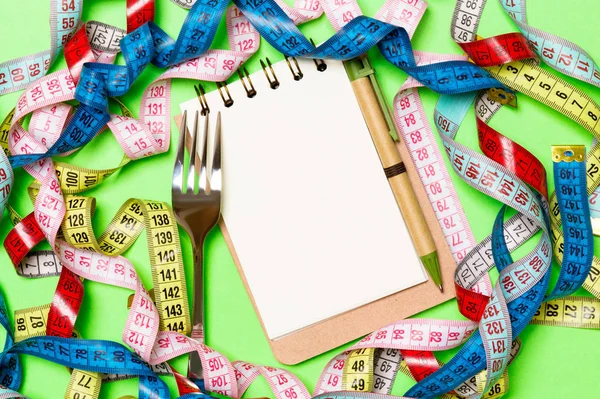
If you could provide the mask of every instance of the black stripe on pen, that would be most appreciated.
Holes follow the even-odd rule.
[[[397,175],[399,175],[406,172],[406,169],[404,164],[402,161],[394,165],[384,168],[385,176],[389,179]]]

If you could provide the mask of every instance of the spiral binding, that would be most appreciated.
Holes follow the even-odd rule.
[[[208,105],[207,101],[205,97],[205,92],[202,85],[199,82],[198,85],[193,87],[195,88],[196,94],[201,106],[201,112],[200,112],[202,116],[205,116],[210,113],[210,109]]]
[[[252,81],[248,72],[246,68],[244,67],[240,67],[237,71],[238,75],[243,86],[247,94],[248,99],[249,98],[253,98],[257,93],[253,85]]]
[[[323,59],[313,59],[313,60],[318,71],[322,72],[326,70],[327,69],[327,65],[324,61]],[[310,41],[312,45],[316,47],[315,43],[311,37],[310,40]]]
[[[226,81],[222,81],[224,82],[216,82],[217,87],[219,91],[219,93],[224,103],[225,107],[229,107],[228,108],[232,106],[234,102],[228,89]],[[224,92],[226,93],[227,97],[225,96]]]
[[[302,79],[303,78],[303,74],[299,66],[296,58],[295,57],[291,57],[285,56],[285,59],[288,66],[294,78],[294,80],[298,81]],[[295,72],[294,67],[290,61],[290,58],[295,66],[296,71]]]
[[[266,61],[272,77],[268,74],[267,67],[261,58],[260,62],[261,66],[270,85],[271,89],[275,89],[274,90],[278,88],[280,84],[276,76],[272,67],[272,65],[268,57],[266,57]]]
[[[248,98],[252,98],[257,95],[257,91],[246,68],[242,66],[237,71],[239,78]],[[275,90],[279,87],[280,83],[272,66],[271,60],[267,57],[260,61],[261,66],[271,88]],[[230,107],[234,105],[234,100],[229,91],[227,81],[216,82],[217,88],[225,107]],[[200,113],[204,116],[211,112],[205,94],[205,90],[199,82],[194,88],[201,108]],[[304,76],[302,71],[296,58],[285,56],[286,62],[292,74],[295,81],[300,81]],[[327,69],[327,64],[321,59],[317,60],[313,60],[318,71],[322,72]]]

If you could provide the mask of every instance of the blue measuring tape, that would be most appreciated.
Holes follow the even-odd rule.
[[[0,359],[0,384],[2,385],[16,390],[21,386],[22,380],[22,369],[19,358],[16,354],[9,353]],[[3,296],[0,292],[0,324],[6,331],[6,336],[4,348],[11,348],[14,344],[13,330],[10,326],[6,304]]]
[[[123,345],[112,341],[75,339],[49,336],[36,337],[30,338],[15,344],[3,295],[0,293],[0,324],[5,328],[7,336],[4,349],[0,356],[2,384],[10,390],[16,390],[20,387],[22,380],[22,369],[17,354],[27,354],[41,358],[72,368],[101,373],[135,375],[139,377],[139,399],[152,399],[169,398],[170,394],[167,386],[145,362]],[[0,387],[0,394],[9,391]]]
[[[554,173],[556,185],[556,193],[561,217],[564,240],[563,248],[558,248],[563,254],[563,258],[558,282],[547,300],[569,295],[581,287],[590,271],[594,252],[593,238],[589,206],[587,195],[585,151],[583,146],[555,146],[553,149]]]
[[[554,163],[555,185],[565,239],[564,244],[564,255],[560,275],[555,287],[551,294],[545,297],[550,278],[550,272],[545,273],[542,279],[525,293],[507,304],[511,322],[513,339],[517,337],[533,317],[543,301],[571,294],[582,285],[590,270],[593,256],[593,241],[586,190],[585,167],[585,156],[581,150],[579,162],[561,160]],[[476,331],[473,336],[449,362],[435,373],[418,383],[405,394],[406,397],[433,398],[454,388],[486,367],[485,352],[480,332]],[[501,277],[506,269],[514,263],[506,244],[503,228],[506,205],[504,205],[497,216],[492,233],[492,253],[497,269]]]
[[[468,61],[451,61],[417,67],[409,37],[405,29],[365,16],[356,17],[320,46],[315,48],[279,6],[272,0],[233,0],[257,30],[274,48],[288,56],[342,60],[352,59],[364,53],[376,44],[382,54],[388,61],[431,89],[442,94],[455,94],[491,88],[500,88],[512,92],[483,69]]]
[[[97,63],[88,63],[84,65],[74,97],[81,103],[63,134],[46,153],[16,155],[9,158],[13,167],[19,167],[78,148],[88,143],[109,120],[108,107],[108,98],[125,95],[149,62],[162,69],[197,57],[209,50],[222,16],[228,4],[226,0],[198,0],[188,14],[177,40],[173,40],[160,28],[152,22],[147,23],[125,37],[120,44],[126,65],[109,65]],[[386,59],[434,91],[445,94],[454,94],[492,88],[500,88],[508,92],[512,92],[483,69],[467,61],[453,61],[418,67],[415,62],[411,44],[405,29],[362,15],[354,19],[323,44],[315,48],[273,0],[234,0],[235,4],[241,9],[262,36],[279,51],[289,56],[343,60],[354,58],[364,53],[376,44]]]
[[[435,373],[422,380],[406,392],[405,396],[419,398],[434,398],[457,387],[459,384],[475,375],[486,367],[486,360],[484,347],[480,332],[476,331],[470,339],[452,359]],[[527,293],[507,304],[512,325],[512,335],[514,339],[518,336],[535,314],[541,303],[549,283],[550,273],[546,273]],[[503,206],[496,219],[492,234],[492,252],[497,269],[500,272],[513,263],[512,258],[504,240],[503,227],[504,211],[507,206]]]

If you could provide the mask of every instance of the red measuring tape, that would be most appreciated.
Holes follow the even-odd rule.
[[[471,42],[463,42],[457,43],[477,65],[484,67],[499,65],[518,60],[531,58],[536,59],[537,55],[531,50],[525,37],[520,33],[509,33]]]

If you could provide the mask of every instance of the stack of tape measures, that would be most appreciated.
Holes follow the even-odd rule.
[[[600,172],[600,144],[552,146],[553,173],[548,175],[542,163],[531,152],[489,126],[488,121],[504,105],[516,106],[517,91],[563,114],[591,133],[597,144],[600,137],[600,107],[586,93],[561,78],[565,75],[600,88],[600,70],[588,53],[574,43],[532,27],[527,21],[525,0],[500,1],[520,32],[480,39],[476,33],[486,0],[457,0],[450,33],[466,56],[414,52],[409,41],[428,5],[422,0],[388,0],[373,18],[364,16],[355,0],[296,0],[293,7],[279,0],[221,0],[171,0],[190,10],[176,41],[154,23],[155,0],[127,0],[127,31],[98,21],[81,22],[83,0],[51,0],[51,49],[0,64],[0,95],[23,90],[16,105],[0,125],[0,206],[14,226],[3,243],[17,273],[24,278],[60,277],[51,303],[8,313],[4,298],[0,295],[0,321],[6,332],[5,348],[0,357],[0,398],[26,397],[18,392],[23,379],[20,354],[36,356],[68,367],[72,374],[64,398],[99,398],[101,384],[136,376],[139,380],[139,398],[170,398],[169,389],[159,375],[175,377],[180,398],[222,397],[240,398],[257,376],[264,376],[277,399],[342,398],[377,398],[389,395],[398,371],[417,381],[404,397],[414,398],[501,397],[508,389],[507,367],[523,348],[518,336],[530,323],[592,329],[600,328],[600,261],[593,254],[593,237]],[[122,205],[103,234],[97,238],[91,225],[96,199],[80,194],[99,185],[130,162],[169,150],[171,78],[183,78],[220,82],[226,80],[258,50],[261,36],[285,56],[344,60],[356,57],[376,45],[385,59],[409,75],[392,102],[396,126],[409,150],[456,262],[455,284],[459,309],[467,321],[406,319],[372,333],[328,362],[316,384],[313,397],[299,379],[286,370],[228,359],[217,351],[187,336],[191,330],[186,280],[176,221],[168,203],[131,198]],[[134,291],[122,343],[83,339],[75,326],[84,295],[84,278]],[[445,153],[453,170],[467,184],[502,203],[490,236],[477,244],[441,153]],[[119,164],[110,169],[90,169],[53,160],[53,156],[73,153],[108,127],[125,153]],[[154,290],[147,292],[131,262],[122,255],[146,230]],[[149,63],[165,70],[143,93],[138,119],[116,98],[125,95]],[[16,168],[22,168],[36,180],[26,189],[35,211],[22,217],[9,204]],[[295,25],[321,17],[324,12],[337,33],[316,49]],[[190,381],[177,372],[167,361],[196,350],[204,365],[204,380]],[[456,141],[459,126],[474,101],[480,153]],[[444,149],[439,147],[418,94],[421,85],[440,93],[433,120]],[[223,14],[226,20],[230,50],[209,49]],[[461,347],[446,365],[437,360],[432,352]],[[531,239],[531,251],[516,261],[511,252]],[[68,69],[49,72],[62,49]],[[561,266],[558,279],[549,290],[552,258]],[[52,251],[32,251],[33,247],[46,239]],[[495,266],[500,276],[493,286],[487,273]],[[120,114],[109,113],[108,101],[118,102]],[[570,296],[582,286],[593,296]],[[553,176],[555,192],[548,192],[547,176]],[[127,66],[113,64],[120,51]],[[504,220],[506,207],[516,210],[516,215]],[[541,61],[556,71],[539,67]],[[78,100],[76,108],[66,101]],[[22,123],[31,114],[27,128]]]

